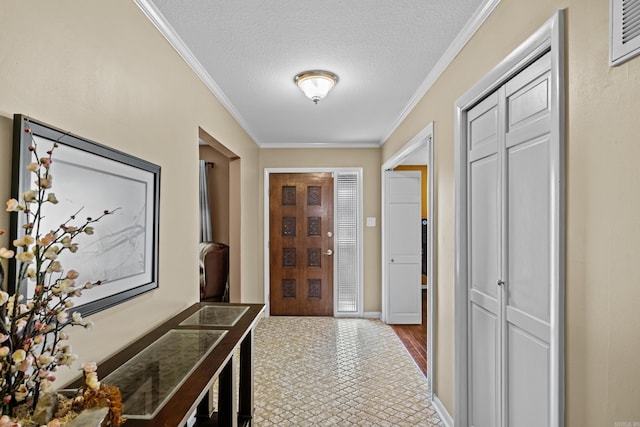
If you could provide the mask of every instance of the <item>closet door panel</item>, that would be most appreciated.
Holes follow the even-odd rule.
[[[499,213],[497,187],[497,156],[494,155],[474,162],[471,166],[470,175],[471,198],[470,203],[471,234],[470,239],[470,267],[471,275],[470,286],[471,290],[479,292],[497,300],[497,290],[496,281],[499,276],[498,240],[499,226]]]
[[[469,160],[471,163],[487,157],[495,156],[498,150],[499,121],[498,110],[498,99],[497,92],[489,96],[468,112],[467,118],[468,122],[468,136]]]
[[[505,237],[503,251],[506,282],[503,291],[504,317],[503,352],[506,361],[503,367],[504,381],[505,427],[524,427],[545,426],[550,424],[550,403],[551,363],[550,359],[552,259],[558,255],[553,253],[553,202],[554,198],[551,142],[550,135],[550,94],[549,55],[545,55],[506,85],[507,124],[504,180],[505,211],[503,228]]]
[[[507,419],[509,427],[535,427],[548,426],[550,422],[549,393],[549,376],[542,373],[549,373],[550,365],[550,349],[549,344],[538,339],[527,332],[513,325],[508,325],[508,338],[509,344],[507,374],[508,379],[506,396],[508,409]]]
[[[499,423],[500,351],[500,308],[497,279],[500,270],[499,259],[500,222],[498,137],[499,133],[498,102],[498,94],[492,94],[468,112],[468,180],[469,196],[468,203],[469,237],[468,242],[469,278],[468,282],[469,306],[469,360],[470,382],[469,401],[470,427],[496,427]]]
[[[513,132],[523,127],[529,126],[551,114],[551,79],[550,75],[551,53],[547,53],[506,83],[505,88],[507,95],[507,133]]]
[[[508,222],[507,226],[508,246],[508,276],[507,281],[508,289],[507,306],[515,308],[547,323],[550,315],[550,253],[549,248],[551,243],[550,226],[550,191],[549,138],[544,138],[518,145],[508,150]]]
[[[470,427],[493,427],[497,426],[496,416],[498,412],[498,397],[499,393],[498,386],[498,350],[499,325],[495,314],[473,303],[471,310],[470,343],[470,370],[471,374],[470,385],[471,396],[470,403]]]
[[[488,149],[492,152],[496,151],[496,144],[498,132],[498,97],[497,93],[493,93],[480,102],[467,113],[468,127],[467,125],[468,135],[468,146],[471,153],[481,151]]]

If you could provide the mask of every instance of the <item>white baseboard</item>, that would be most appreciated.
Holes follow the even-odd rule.
[[[380,319],[381,317],[381,312],[364,312],[364,318]]]
[[[433,405],[441,419],[443,423],[446,427],[454,427],[453,419],[449,413],[446,408],[434,392],[433,397],[433,402],[432,400]]]

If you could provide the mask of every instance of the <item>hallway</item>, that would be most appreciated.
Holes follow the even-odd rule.
[[[256,329],[255,346],[255,423],[256,427],[279,426],[412,426],[439,427],[443,425],[429,401],[429,389],[426,379],[410,358],[389,326],[377,320],[315,317],[271,317],[263,319]]]

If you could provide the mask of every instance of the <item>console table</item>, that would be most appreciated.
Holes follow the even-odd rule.
[[[264,304],[201,303],[193,305],[167,321],[99,365],[99,378],[103,383],[120,387],[122,394],[127,427],[148,427],[152,426],[175,427],[184,427],[191,415],[196,412],[196,426],[250,426],[254,410],[253,393],[253,341],[254,329],[264,311]],[[218,411],[212,415],[209,411],[209,390],[218,378]],[[239,370],[234,369],[234,353],[240,348]],[[79,387],[79,380],[71,386]]]

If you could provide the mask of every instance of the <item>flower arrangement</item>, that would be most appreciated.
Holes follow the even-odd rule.
[[[11,417],[31,418],[44,395],[52,391],[56,370],[61,366],[70,366],[77,358],[68,343],[69,336],[66,331],[68,327],[78,326],[90,329],[93,323],[84,319],[79,312],[68,313],[74,307],[73,299],[86,290],[101,284],[100,281],[77,284],[78,272],[72,269],[65,269],[58,258],[65,251],[75,253],[79,248],[76,238],[81,235],[92,235],[94,231],[93,224],[114,212],[105,210],[97,217],[78,220],[79,211],[69,216],[64,223],[51,230],[43,230],[44,206],[57,204],[58,200],[52,191],[53,179],[51,172],[54,151],[58,144],[54,143],[53,148],[44,155],[39,155],[37,144],[32,135],[30,148],[34,161],[26,167],[34,176],[35,187],[22,194],[21,201],[13,199],[8,200],[6,210],[14,215],[24,215],[24,235],[12,242],[15,250],[0,247],[0,285],[4,278],[5,265],[9,259],[14,258],[17,264],[17,278],[14,295],[0,289],[0,408],[3,415],[0,419],[0,427],[21,425],[13,422]],[[117,410],[111,425],[120,425],[121,405],[119,391],[98,382],[95,364],[84,364],[83,369],[85,380],[85,388],[82,401],[90,407],[110,401]],[[23,294],[27,281],[35,283],[34,293],[27,300]],[[37,420],[36,425],[47,424],[55,427],[61,423],[56,420]],[[28,126],[24,132],[31,132]]]

